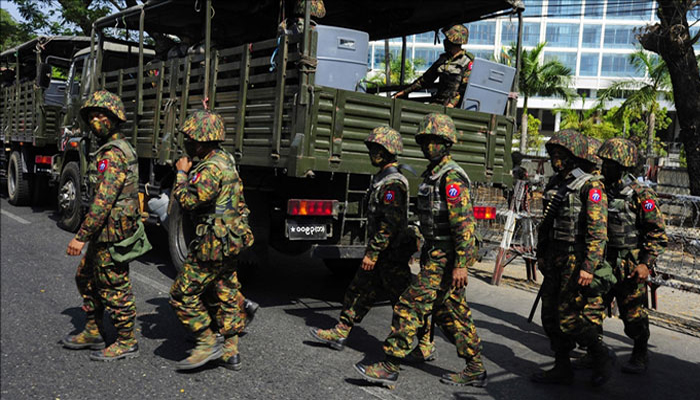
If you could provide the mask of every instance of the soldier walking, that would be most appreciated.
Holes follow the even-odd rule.
[[[83,331],[75,335],[70,335],[62,339],[63,346],[70,349],[94,349],[89,358],[94,360],[107,361],[138,356],[139,350],[134,333],[135,305],[129,275],[129,260],[149,249],[140,218],[138,199],[138,173],[137,156],[133,148],[119,132],[119,125],[126,120],[124,107],[119,97],[105,90],[92,93],[79,112],[100,146],[96,152],[94,160],[89,164],[88,177],[93,198],[81,227],[68,246],[67,255],[79,256],[87,241],[88,249],[77,269],[76,278],[77,287],[83,299],[82,309],[86,312],[86,325]],[[117,333],[117,340],[105,349],[101,326],[105,309],[109,314]],[[115,244],[131,239],[143,246],[134,253],[125,257],[115,253]]]
[[[630,140],[615,138],[605,141],[597,153],[603,160],[603,167],[602,171],[609,201],[608,240],[606,259],[613,267],[618,282],[609,294],[609,299],[616,298],[625,329],[625,334],[635,342],[631,357],[622,367],[622,372],[640,374],[646,371],[648,363],[647,344],[650,335],[648,316],[645,306],[646,296],[646,281],[658,257],[668,244],[662,212],[659,208],[656,193],[650,188],[639,183],[630,172],[637,164],[637,148]]]
[[[445,52],[429,67],[427,71],[407,88],[396,93],[393,97],[401,97],[415,91],[430,87],[439,78],[436,94],[431,98],[430,103],[459,108],[462,102],[471,71],[473,57],[463,49],[461,45],[467,45],[469,37],[469,30],[461,24],[457,24],[441,29],[445,37],[443,44]]]
[[[312,328],[310,332],[314,339],[327,344],[333,349],[342,350],[353,325],[362,321],[381,292],[385,290],[389,293],[391,304],[395,304],[401,294],[411,282],[411,273],[408,265],[411,255],[418,250],[416,235],[408,227],[407,223],[409,196],[408,189],[408,181],[399,170],[397,158],[403,149],[400,133],[386,126],[374,128],[365,140],[372,165],[379,168],[379,172],[374,176],[366,199],[368,210],[368,242],[362,263],[345,294],[339,323],[333,328],[324,330]],[[431,341],[428,329],[424,329],[418,348],[411,356],[416,360],[435,360],[435,347]]]
[[[610,378],[614,356],[603,342],[600,333],[604,315],[604,305],[603,296],[615,282],[611,267],[603,261],[605,243],[607,239],[607,199],[601,176],[588,174],[580,166],[590,167],[587,139],[575,130],[563,130],[554,135],[546,145],[555,174],[545,188],[545,217],[539,227],[537,253],[539,267],[545,277],[540,290],[542,301],[542,323],[556,357],[553,369],[540,371],[530,377],[534,382],[545,383],[572,384],[573,372],[569,355],[577,343],[588,348],[594,358],[594,370],[591,381],[592,386],[600,386]]]
[[[421,269],[418,276],[403,293],[394,307],[391,332],[383,344],[386,360],[370,365],[356,364],[355,369],[368,381],[391,387],[397,382],[401,359],[411,352],[416,345],[418,331],[424,326],[427,316],[432,313],[435,322],[457,348],[458,356],[466,360],[466,367],[462,372],[443,374],[441,382],[453,385],[469,385],[481,387],[487,385],[487,376],[481,357],[482,348],[465,297],[465,289],[468,279],[467,268],[474,263],[477,251],[477,246],[474,234],[475,222],[469,195],[469,179],[466,173],[449,155],[450,147],[457,142],[455,124],[448,115],[433,113],[427,115],[420,123],[416,139],[430,165],[422,175],[424,179],[419,188],[417,207],[421,232],[425,239],[421,256]]]
[[[179,362],[176,367],[180,370],[194,369],[220,357],[222,366],[234,370],[240,370],[241,364],[238,348],[239,335],[253,317],[258,305],[241,295],[234,258],[242,250],[252,245],[253,237],[248,221],[249,212],[243,196],[243,186],[236,169],[234,157],[218,145],[226,138],[222,117],[205,109],[193,113],[186,119],[182,129],[186,151],[189,157],[183,157],[176,162],[177,176],[172,195],[183,209],[191,213],[197,236],[190,245],[189,253],[170,290],[170,302],[181,322],[196,337],[196,346],[187,358]],[[194,156],[200,159],[199,164],[190,172]],[[216,333],[223,336],[223,346]],[[203,301],[203,296],[215,301]]]

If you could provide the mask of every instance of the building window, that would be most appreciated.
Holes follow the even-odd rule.
[[[582,41],[581,45],[585,48],[600,48],[600,42],[602,29],[602,25],[585,25],[583,29]]]
[[[573,18],[578,19],[581,15],[581,0],[549,0],[547,13],[548,17],[555,18]]]
[[[415,42],[418,43],[426,43],[433,44],[435,40],[435,33],[431,31],[432,32],[427,32],[416,35],[415,36]]]
[[[533,22],[525,22],[523,25],[523,46],[536,46],[540,41],[540,24]],[[501,45],[506,46],[515,45],[517,42],[517,33],[518,25],[517,23],[504,20],[502,23],[502,28]]]
[[[598,76],[598,67],[600,56],[598,53],[582,53],[581,58],[579,72],[578,76]]]
[[[496,26],[495,21],[483,21],[479,22],[468,24],[469,32],[469,44],[486,45],[493,45],[495,41],[495,30]]]
[[[642,77],[645,75],[636,69],[629,61],[629,55],[607,54],[603,55],[602,62],[601,76],[610,77]]]
[[[577,47],[579,32],[579,25],[575,24],[561,24],[551,23],[547,24],[546,33],[546,40],[549,46],[556,47]]]
[[[442,52],[441,50],[437,49],[419,48],[415,48],[414,63],[418,60],[422,60],[421,64],[416,66],[416,69],[421,72],[427,70],[439,57]]]
[[[604,5],[603,1],[599,0],[586,0],[584,7],[584,18],[603,18],[603,9]]]
[[[575,72],[576,68],[576,62],[577,54],[574,52],[571,53],[567,52],[545,52],[544,58],[544,62],[546,63],[553,60],[557,60],[566,67],[570,69],[572,76]]]
[[[374,59],[373,69],[383,69],[385,62],[385,55],[383,42],[381,46],[375,46]],[[391,46],[390,48],[391,60],[400,60],[401,54],[401,47]]]
[[[650,20],[653,3],[649,1],[612,0],[608,0],[606,16],[609,19],[631,19]]]
[[[525,10],[523,14],[526,17],[542,17],[542,4],[545,2],[541,0],[524,0]]]
[[[636,42],[637,42],[634,33],[634,26],[618,25],[608,25],[605,30],[604,43],[604,48],[626,48],[633,47]]]
[[[468,49],[467,51],[472,54],[475,58],[480,58],[488,60],[493,60],[494,58],[494,51],[492,50],[470,50]]]

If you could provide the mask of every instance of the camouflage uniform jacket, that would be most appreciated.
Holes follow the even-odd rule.
[[[424,179],[419,189],[417,204],[417,212],[421,225],[420,229],[426,241],[447,242],[455,249],[455,268],[465,268],[472,265],[476,259],[477,245],[475,234],[476,225],[469,193],[469,180],[466,174],[452,158],[448,155],[432,168],[427,169],[422,175]]]
[[[373,179],[367,197],[368,205],[368,240],[365,255],[376,262],[381,252],[392,246],[398,245],[407,230],[408,194],[408,181],[399,171],[396,163],[391,163],[377,175]]]
[[[439,78],[437,86],[437,92],[431,101],[433,103],[458,107],[461,103],[471,72],[473,57],[463,50],[452,56],[447,53],[442,53],[436,62],[420,77],[403,92],[408,93],[418,90],[429,87]]]
[[[89,209],[75,239],[82,242],[91,241],[109,243],[115,243],[131,236],[136,230],[140,214],[138,200],[138,173],[137,156],[132,146],[119,134],[112,136],[111,140],[97,150],[93,161],[88,168],[88,177],[93,196]]]
[[[607,188],[607,193],[610,199],[608,233],[609,239],[608,248],[615,250],[628,249],[634,253],[638,249],[639,254],[635,254],[636,261],[652,268],[655,261],[668,244],[663,215],[659,208],[656,193],[650,188],[641,184],[630,175],[624,175],[621,180]]]
[[[243,185],[235,168],[235,161],[232,155],[221,149],[215,149],[205,156],[188,175],[179,171],[173,191],[173,196],[185,210],[192,212],[196,228],[197,237],[193,242],[191,249],[200,261],[219,261],[235,255],[243,249],[252,245],[253,237],[248,222],[249,209],[245,203],[243,192]]]
[[[549,259],[555,254],[574,251],[579,252],[582,261],[580,266],[582,270],[591,273],[603,265],[604,250],[607,239],[608,202],[601,176],[588,174],[577,168],[562,179],[557,176],[551,178],[545,189],[545,202],[551,201],[556,192],[563,189],[562,185],[566,185],[568,189],[559,207],[555,210],[553,226],[539,232],[538,237],[537,257]]]

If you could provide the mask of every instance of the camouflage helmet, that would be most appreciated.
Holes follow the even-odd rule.
[[[587,155],[586,160],[592,163],[597,164],[601,163],[603,161],[597,155],[598,150],[603,142],[595,138],[591,137],[586,137],[587,141]]]
[[[126,122],[125,108],[120,97],[106,90],[99,90],[94,92],[87,98],[79,112],[82,119],[87,123],[89,117],[89,113],[93,111],[97,111],[106,112],[107,116],[117,120],[120,122]]]
[[[637,162],[637,149],[635,144],[630,140],[619,138],[612,138],[605,141],[601,146],[597,153],[600,158],[610,160],[617,162],[623,167],[628,168],[636,166]]]
[[[186,135],[191,139],[198,142],[223,141],[225,138],[225,131],[223,118],[219,114],[206,110],[197,110],[188,116],[185,121],[181,130]]]
[[[380,126],[373,129],[365,140],[365,144],[374,143],[381,145],[388,152],[393,155],[399,155],[403,150],[402,139],[400,134],[395,130],[387,126]]]
[[[438,113],[430,113],[423,118],[419,125],[418,131],[415,137],[416,142],[420,144],[424,137],[431,135],[440,137],[453,144],[457,144],[457,131],[452,118],[447,115]]]
[[[446,39],[455,44],[463,45],[468,43],[469,35],[469,30],[464,25],[456,24],[451,26],[443,28],[442,31],[446,38]]]
[[[311,0],[311,8],[310,12],[312,17],[323,18],[326,14],[326,10],[324,4],[322,0]],[[294,15],[304,15],[305,11],[305,4],[306,0],[297,0],[294,9]]]
[[[553,146],[560,146],[566,149],[575,157],[584,160],[588,160],[588,143],[584,135],[573,129],[564,129],[554,134],[545,145],[546,149],[551,154]]]

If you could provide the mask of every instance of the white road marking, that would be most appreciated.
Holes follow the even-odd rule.
[[[133,279],[145,284],[163,293],[169,293],[170,287],[144,275],[136,272],[131,271],[130,275]]]
[[[30,224],[32,223],[24,219],[5,210],[0,210],[0,213],[20,223],[25,224]]]
[[[360,389],[373,396],[382,400],[405,400],[401,397],[393,394],[389,392],[389,389],[383,387],[375,386],[359,386],[359,390]]]

